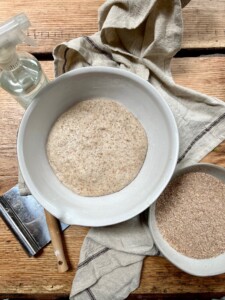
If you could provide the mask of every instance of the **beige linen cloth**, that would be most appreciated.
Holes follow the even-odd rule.
[[[221,142],[225,139],[225,107],[222,101],[183,87],[176,84],[171,76],[170,63],[172,58],[180,48],[182,39],[182,5],[187,4],[188,0],[181,2],[176,0],[107,0],[99,10],[99,32],[89,37],[84,36],[59,45],[54,49],[55,69],[56,76],[73,69],[89,66],[107,66],[129,70],[153,84],[160,94],[168,103],[173,112],[179,129],[180,141],[180,147],[178,163],[178,168],[197,162]],[[143,260],[146,255],[155,255],[157,252],[143,215],[141,215],[123,223],[103,228],[92,228],[86,237],[81,250],[79,263],[69,299],[84,300],[111,300],[124,299],[139,286],[141,272]],[[20,182],[21,192],[28,192],[22,178]]]

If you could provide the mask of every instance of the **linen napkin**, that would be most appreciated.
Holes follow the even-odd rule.
[[[170,63],[172,58],[180,48],[182,39],[182,7],[190,1],[170,0],[107,0],[99,10],[99,32],[89,37],[84,36],[59,45],[53,50],[56,76],[73,69],[89,66],[108,66],[125,69],[137,74],[154,85],[163,98],[167,101],[175,117],[179,129],[180,147],[177,169],[199,161],[225,138],[225,106],[222,101],[176,84],[171,76]],[[141,272],[143,260],[146,255],[154,255],[158,253],[142,214],[130,220],[113,226],[101,228],[92,228],[87,235],[82,246],[79,262],[71,290],[70,299],[81,300],[85,299],[111,300],[124,299],[135,289],[139,286]],[[23,179],[19,182],[23,185]]]

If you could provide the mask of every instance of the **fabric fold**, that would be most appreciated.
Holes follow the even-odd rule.
[[[153,242],[150,232],[147,227],[142,215],[130,220],[116,225],[99,228],[92,228],[85,239],[81,251],[80,258],[71,292],[71,299],[77,299],[81,300],[85,299],[110,299],[115,300],[124,299],[134,290],[139,286],[143,260],[146,255],[156,255],[158,251]]]
[[[170,68],[171,60],[181,47],[183,27],[182,14],[182,8],[191,0],[107,0],[99,10],[99,32],[91,36],[84,36],[58,45],[53,51],[56,77],[71,70],[88,66],[105,66],[126,69],[149,81],[167,102],[173,113],[179,130],[180,146],[177,168],[181,168],[199,161],[225,139],[225,106],[222,101],[176,84],[173,79]],[[80,255],[80,259],[75,278],[73,282],[70,299],[82,299],[115,300],[124,299],[135,289],[139,286],[141,272],[143,261],[146,255],[154,255],[158,254],[146,222],[142,221],[142,214],[130,220],[117,225],[100,228],[92,228],[88,233],[84,241]]]
[[[222,128],[225,124],[224,111],[224,104],[221,100],[210,97],[193,90],[177,85],[172,78],[170,67],[172,57],[177,53],[181,46],[183,26],[181,4],[187,4],[187,1],[180,2],[179,0],[141,0],[138,2],[134,0],[126,1],[116,1],[111,0],[105,2],[99,11],[99,32],[89,37],[84,37],[70,41],[61,45],[57,46],[54,52],[56,74],[59,75],[64,72],[84,66],[107,66],[125,69],[137,74],[148,81],[155,86],[160,94],[168,103],[173,112],[179,129],[180,145],[178,168],[184,167],[200,160],[210,151],[214,148],[224,139],[225,135]]]

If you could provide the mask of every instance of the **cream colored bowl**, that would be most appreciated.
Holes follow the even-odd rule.
[[[163,238],[157,225],[155,214],[155,210],[156,202],[150,207],[149,220],[149,226],[155,243],[158,248],[163,255],[171,262],[176,266],[187,273],[197,276],[211,276],[220,274],[225,273],[225,253],[219,255],[211,258],[203,259],[197,259],[185,256],[177,251]],[[221,180],[225,183],[225,169],[212,164],[198,163],[180,170],[175,173],[174,177],[181,175],[185,173],[194,172],[201,172],[209,174]]]
[[[178,130],[173,115],[168,106],[152,85],[130,72],[114,68],[102,67],[87,67],[66,73],[52,82],[41,91],[25,113],[19,129],[17,146],[19,165],[26,183],[35,198],[52,214],[67,224],[74,224],[90,226],[104,226],[124,221],[140,213],[151,205],[165,188],[173,173],[176,165],[178,153]],[[49,164],[46,153],[46,143],[49,132],[56,119],[64,112],[77,102],[93,97],[103,97],[117,100],[127,107],[139,120],[147,133],[149,144],[147,155],[142,168],[138,175],[130,184],[120,191],[112,194],[100,197],[85,197],[77,195],[64,186],[56,177]]]

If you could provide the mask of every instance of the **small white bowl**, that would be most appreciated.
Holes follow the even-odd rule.
[[[150,208],[148,221],[150,230],[154,241],[156,245],[162,254],[172,263],[180,269],[191,275],[199,276],[203,277],[217,275],[225,273],[225,253],[222,254],[215,257],[204,259],[197,259],[186,256],[178,252],[164,239],[159,230],[157,224],[155,214],[156,201]],[[181,175],[185,173],[194,172],[202,172],[210,174],[225,182],[225,169],[212,164],[199,163],[182,169],[176,172],[173,177],[174,178]]]
[[[51,213],[65,223],[89,226],[103,226],[118,223],[126,220],[140,213],[147,208],[155,201],[167,184],[173,174],[177,161],[179,143],[177,127],[172,113],[167,104],[151,84],[130,72],[114,68],[104,67],[88,67],[71,71],[57,78],[41,91],[25,113],[19,128],[17,150],[20,169],[27,185],[34,197]],[[58,180],[49,164],[46,153],[46,142],[50,129],[58,117],[77,102],[96,97],[110,98],[122,103],[138,118],[147,133],[149,144],[146,158],[142,168],[137,177],[127,186],[119,192],[100,197],[85,197],[77,195],[67,188]]]

